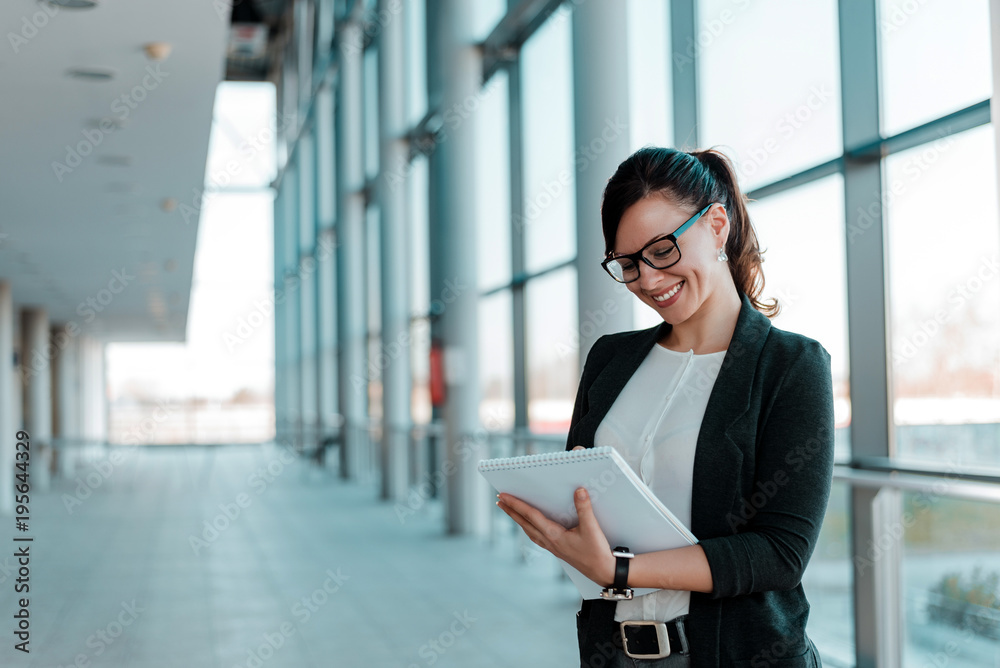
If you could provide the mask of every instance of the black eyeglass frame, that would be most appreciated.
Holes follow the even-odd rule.
[[[680,226],[672,233],[656,237],[636,252],[628,254],[616,254],[612,252],[601,264],[602,268],[618,283],[629,283],[638,280],[640,274],[639,265],[639,260],[654,269],[663,270],[675,265],[681,260],[681,252],[676,240],[679,236],[701,218],[716,202],[710,203]],[[677,258],[665,266],[657,266],[643,254],[652,245],[662,242],[667,239],[672,242],[677,252]],[[630,280],[622,280],[617,277],[608,266],[611,262],[628,258],[636,267],[636,277]]]

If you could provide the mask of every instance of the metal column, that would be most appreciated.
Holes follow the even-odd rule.
[[[301,354],[299,362],[302,420],[303,448],[311,452],[318,444],[318,404],[316,286],[317,265],[314,253],[316,241],[315,194],[315,162],[313,138],[308,133],[301,136],[296,147],[299,203],[297,268],[299,277],[300,338]]]
[[[848,331],[850,358],[849,367],[851,390],[851,444],[854,457],[886,457],[893,453],[892,396],[889,349],[890,343],[887,276],[885,269],[885,237],[880,158],[876,153],[854,158],[851,151],[879,140],[878,23],[876,0],[841,0],[839,4],[843,129],[845,149],[845,188]],[[893,591],[898,590],[898,561],[887,556],[870,568],[854,568],[855,633],[857,668],[895,668],[899,665],[900,627]],[[854,488],[851,502],[853,555],[864,557],[871,541],[877,538],[889,501],[879,490]]]
[[[524,109],[522,103],[521,58],[516,58],[509,63],[506,69],[508,76],[509,162],[511,229],[511,276],[519,276],[525,272],[526,260],[526,226],[517,222],[525,220],[525,194],[523,120]],[[511,293],[513,348],[513,377],[514,427],[515,431],[523,432],[528,430],[528,368],[526,338],[526,306],[525,283],[519,283],[512,286]]]
[[[674,125],[673,134],[675,147],[684,150],[699,148],[698,125],[698,95],[697,82],[699,50],[693,46],[697,44],[698,34],[696,0],[674,0],[670,3],[671,51],[675,53],[679,51],[687,44],[693,45],[682,61],[672,61],[672,89]],[[675,68],[675,62],[680,63]]]
[[[287,414],[291,444],[295,447],[301,447],[303,443],[301,380],[301,340],[300,277],[298,272],[299,254],[299,215],[298,174],[294,168],[286,169],[282,180],[283,196],[285,204],[283,218],[283,275],[275,278],[282,286],[285,305],[285,339],[287,348],[286,387]]]
[[[599,265],[605,249],[600,212],[602,194],[608,179],[627,156],[629,147],[626,132],[617,137],[609,133],[609,129],[627,125],[629,119],[627,41],[627,18],[621,7],[611,2],[590,2],[576,7],[572,17],[573,39],[575,141],[576,147],[604,147],[601,151],[589,150],[593,157],[586,169],[576,173],[578,319],[580,367],[581,372],[591,345],[603,334],[632,329],[634,299],[628,289],[609,278]]]
[[[80,433],[79,387],[78,340],[70,337],[62,347],[56,359],[58,435],[60,441],[59,458],[59,471],[64,478],[71,478],[75,467],[75,459],[78,452]],[[55,331],[58,335],[61,328]]]
[[[318,263],[316,296],[319,384],[319,396],[318,407],[321,437],[331,436],[340,426],[337,398],[336,325],[336,299],[335,252],[336,238],[334,227],[336,213],[334,155],[334,103],[332,87],[327,83],[319,91],[316,98],[315,117],[317,162],[316,171],[318,243],[316,258]]]
[[[486,532],[490,497],[476,469],[477,461],[486,455],[486,442],[479,426],[478,331],[478,294],[476,270],[475,179],[475,133],[476,115],[465,111],[481,92],[482,57],[471,31],[475,9],[472,4],[461,0],[440,0],[427,3],[429,103],[440,111],[445,119],[460,118],[460,122],[448,121],[442,130],[447,136],[430,157],[430,189],[433,204],[431,258],[431,297],[445,304],[432,333],[443,342],[446,396],[444,408],[447,480],[446,520],[448,533],[458,534]]]
[[[274,243],[273,250],[273,278],[272,291],[274,302],[274,394],[275,440],[279,443],[290,443],[291,434],[288,419],[287,382],[287,308],[284,296],[284,212],[284,185],[278,189],[274,199],[273,234]]]
[[[345,420],[341,465],[341,477],[356,479],[368,470],[366,409],[368,385],[365,298],[365,220],[366,212],[363,137],[363,50],[358,46],[364,43],[359,16],[347,17],[339,30],[339,74],[336,116],[337,176],[338,185],[337,248],[338,344],[339,397],[340,411]]]
[[[388,360],[383,369],[383,443],[381,495],[383,499],[403,500],[408,490],[411,377],[409,347],[409,279],[409,249],[405,185],[392,180],[391,175],[408,164],[408,144],[406,140],[405,57],[405,17],[399,9],[398,0],[379,0],[380,13],[391,18],[383,24],[379,39],[379,96],[380,176],[377,187],[381,216],[381,314],[382,352]]]
[[[24,382],[24,412],[26,429],[30,435],[32,455],[31,477],[40,492],[48,489],[50,479],[49,470],[52,454],[52,409],[51,366],[54,355],[54,348],[49,341],[49,323],[47,313],[44,308],[24,308],[22,312],[22,337],[21,342],[22,364],[22,378]]]

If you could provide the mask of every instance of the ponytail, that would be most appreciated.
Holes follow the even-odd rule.
[[[613,250],[618,226],[626,209],[652,193],[661,193],[677,205],[696,211],[714,201],[724,205],[730,221],[730,232],[725,246],[730,271],[737,290],[748,297],[755,309],[772,318],[781,310],[776,298],[764,302],[760,297],[764,287],[761,250],[747,208],[748,200],[739,188],[735,171],[727,156],[713,148],[689,153],[674,149],[647,147],[634,153],[622,163],[605,188],[601,209],[603,230],[608,254]]]
[[[730,160],[722,153],[713,148],[690,153],[710,170],[717,183],[725,192],[725,198],[718,200],[724,203],[730,222],[730,230],[726,245],[726,253],[729,258],[729,266],[736,288],[748,297],[755,308],[769,317],[774,317],[781,311],[776,297],[764,302],[760,298],[765,282],[762,268],[763,254],[750,218],[747,206],[750,200],[739,189],[737,176]]]

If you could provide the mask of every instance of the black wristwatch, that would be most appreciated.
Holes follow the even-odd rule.
[[[612,553],[616,558],[616,565],[613,583],[611,587],[602,588],[601,597],[607,600],[631,600],[633,597],[633,590],[627,586],[629,566],[631,560],[635,555],[626,547],[619,546],[612,549]]]

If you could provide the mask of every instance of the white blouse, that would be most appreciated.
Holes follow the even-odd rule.
[[[725,351],[700,355],[676,352],[656,343],[630,379],[596,430],[594,446],[614,446],[652,491],[684,524],[690,528],[693,468],[697,438],[710,394],[725,356]],[[615,617],[617,621],[632,619],[667,621],[688,613],[691,592],[675,590],[658,590],[630,601],[618,601]]]

